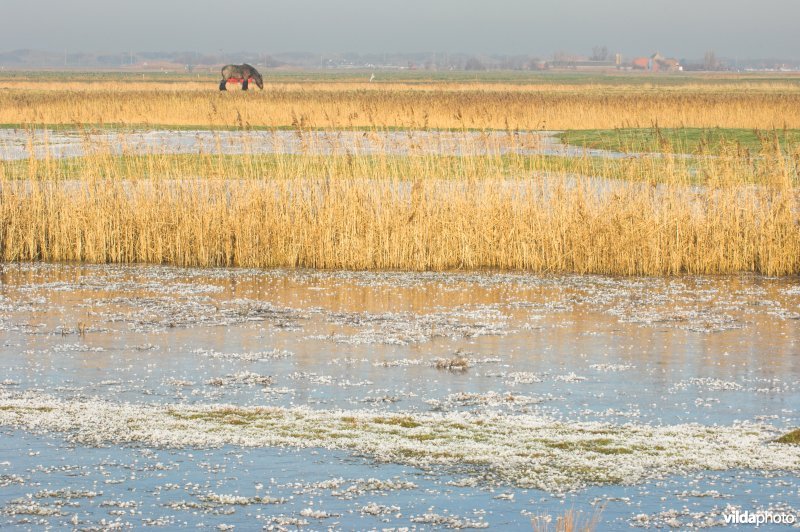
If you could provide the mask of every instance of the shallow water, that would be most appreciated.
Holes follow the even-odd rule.
[[[0,523],[105,526],[112,522],[174,526],[260,525],[281,527],[304,521],[312,528],[529,526],[531,516],[581,509],[590,515],[600,507],[606,528],[717,523],[728,505],[744,510],[775,508],[798,512],[800,450],[769,442],[800,423],[800,280],[757,277],[623,278],[486,273],[371,273],[5,264],[0,281]]]
[[[556,132],[540,131],[521,132],[431,131],[353,131],[349,130],[327,131],[256,130],[250,131],[174,130],[141,130],[122,132],[109,132],[38,129],[32,130],[0,128],[0,159],[53,158],[76,157],[94,153],[135,154],[184,154],[188,153],[223,154],[254,154],[363,155],[376,154],[397,155],[420,154],[465,155],[496,155],[510,153],[537,155],[628,157],[621,153],[564,145],[556,138]]]

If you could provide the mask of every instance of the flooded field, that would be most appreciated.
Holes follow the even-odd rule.
[[[531,520],[578,510],[589,516],[599,513],[603,529],[721,526],[726,512],[768,510],[800,513],[800,448],[773,441],[800,424],[800,279],[751,276],[719,277],[631,278],[484,273],[371,273],[122,266],[4,264],[0,278],[0,525],[52,526],[97,529],[154,526],[252,529],[254,523],[271,529],[530,528]]]
[[[539,131],[485,131],[411,130],[403,131],[381,130],[286,130],[282,129],[245,131],[205,130],[155,130],[105,131],[58,129],[0,129],[0,160],[14,160],[30,158],[56,158],[77,157],[99,153],[132,154],[233,154],[382,155],[477,155],[514,153],[524,155],[596,156],[623,157],[621,153],[564,145],[556,136],[557,132]]]

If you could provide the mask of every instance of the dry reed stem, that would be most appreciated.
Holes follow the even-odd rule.
[[[587,519],[583,519],[583,513],[571,509],[567,511],[562,515],[557,517],[553,527],[551,522],[552,518],[549,516],[541,516],[532,518],[531,521],[532,528],[534,532],[548,532],[553,529],[556,532],[592,532],[598,529],[602,513],[602,508],[597,510]]]

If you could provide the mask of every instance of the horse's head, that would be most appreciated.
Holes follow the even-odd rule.
[[[263,79],[260,73],[254,71],[253,78],[256,84],[259,88],[263,90],[264,86],[263,85]]]

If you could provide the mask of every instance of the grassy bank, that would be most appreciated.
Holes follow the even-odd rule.
[[[777,148],[789,154],[797,154],[800,141],[800,130],[772,130],[717,128],[662,128],[622,129],[608,130],[583,130],[562,132],[558,136],[564,143],[582,147],[628,153],[667,153],[729,155],[738,155],[742,156],[776,152]]]

